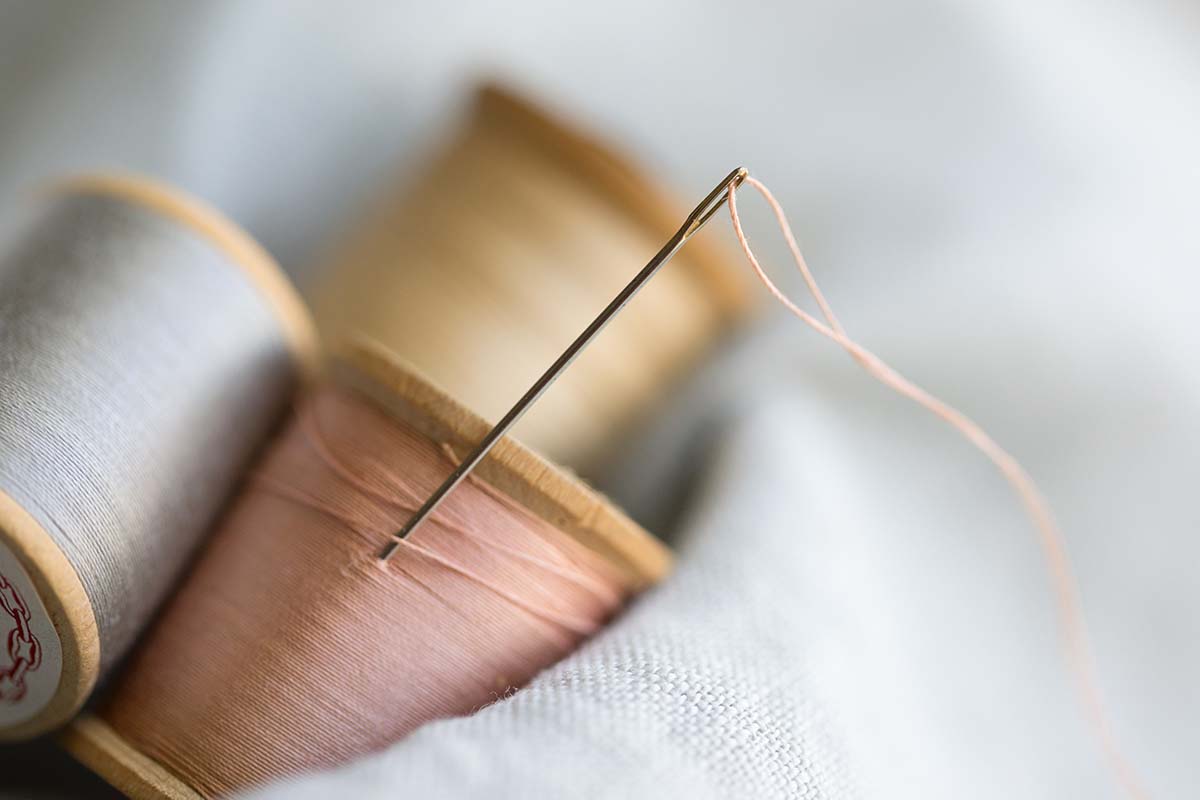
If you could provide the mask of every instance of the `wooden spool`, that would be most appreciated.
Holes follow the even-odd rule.
[[[33,513],[8,494],[0,490],[0,592],[6,596],[4,608],[21,607],[27,612],[28,623],[42,650],[38,669],[28,674],[29,692],[22,701],[36,705],[37,711],[12,723],[0,712],[0,741],[25,739],[59,726],[75,715],[90,694],[99,677],[101,646],[94,610],[76,568]],[[168,187],[141,178],[109,175],[77,178],[52,187],[50,191],[79,195],[101,195],[149,210],[201,236],[245,272],[276,315],[303,373],[314,374],[319,358],[314,329],[303,302],[270,256],[245,233],[209,207]],[[7,616],[0,617],[0,636],[7,636],[11,625]],[[0,650],[0,670],[8,667],[5,654]]]
[[[360,331],[384,343],[488,418],[497,419],[679,227],[689,207],[670,201],[655,184],[608,149],[508,93],[489,87],[482,91],[463,132],[430,163],[387,193],[331,254],[309,293],[321,333],[330,342]],[[748,310],[749,295],[742,271],[709,234],[690,242],[570,368],[515,431],[521,439],[558,462],[586,473],[598,467],[626,427],[651,405]]]
[[[599,494],[511,438],[501,440],[476,470],[478,477],[601,556],[618,569],[630,594],[659,581],[671,567],[670,551]],[[331,370],[332,379],[362,395],[395,418],[404,421],[435,442],[462,454],[487,433],[489,424],[390,354],[382,345],[361,340],[347,348]],[[80,761],[129,797],[155,800],[201,797],[186,779],[140,751],[106,721],[103,706],[98,713],[77,719],[61,736],[62,744]]]

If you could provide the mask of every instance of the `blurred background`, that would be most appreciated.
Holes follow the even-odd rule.
[[[1200,641],[1196,483],[1200,260],[1200,6],[1185,0],[1090,2],[629,2],[587,3],[195,2],[20,3],[0,2],[0,210],[49,177],[99,166],[154,174],[202,197],[248,228],[302,284],[311,280],[325,250],[380,191],[414,173],[459,123],[480,78],[499,80],[621,147],[683,198],[698,198],[740,162],[776,191],[846,328],[905,372],[974,415],[1031,468],[1060,513],[1080,575],[1105,688],[1128,748],[1159,796],[1184,796],[1199,783]],[[858,675],[875,705],[844,712],[842,736],[867,788],[890,787],[892,796],[1106,796],[1110,789],[1074,711],[1057,653],[1045,571],[1003,487],[933,424],[879,397],[818,341],[768,315],[731,361],[744,365],[730,390],[754,395],[780,379],[837,385],[847,401],[843,461],[863,495],[844,501],[861,513],[858,557],[873,564],[876,648]],[[746,198],[743,212],[766,260],[784,264],[763,206]],[[636,512],[661,473],[610,476],[607,484]],[[663,411],[667,430],[698,418],[691,407]]]

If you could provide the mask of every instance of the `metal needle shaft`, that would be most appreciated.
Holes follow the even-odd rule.
[[[606,325],[637,293],[713,215],[747,176],[746,168],[739,167],[723,179],[690,214],[680,228],[655,255],[549,367],[504,416],[460,463],[450,475],[419,508],[380,554],[382,561],[389,559],[403,540],[434,512],[452,490],[457,487],[486,456],[492,448],[542,395]]]

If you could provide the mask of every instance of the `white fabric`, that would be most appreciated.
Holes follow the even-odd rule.
[[[741,160],[780,194],[844,324],[859,340],[981,421],[1030,468],[1058,510],[1080,576],[1104,687],[1122,740],[1156,797],[1188,796],[1199,783],[1200,635],[1195,455],[1200,436],[1197,210],[1200,206],[1200,16],[1178,0],[857,3],[527,2],[518,4],[212,3],[168,7],[149,3],[6,6],[0,32],[0,198],[64,167],[109,162],[152,171],[202,194],[244,222],[294,269],[394,170],[428,150],[471,78],[490,66],[621,140],[693,196]],[[266,793],[270,796],[535,796],[1118,797],[1080,718],[1060,656],[1046,575],[1028,526],[993,470],[934,421],[870,383],[848,360],[792,323],[771,321],[677,401],[613,479],[619,500],[656,524],[679,501],[680,572],[585,649],[519,693],[466,719],[436,722],[377,758]],[[784,264],[762,206],[746,198],[751,233],[767,260]]]

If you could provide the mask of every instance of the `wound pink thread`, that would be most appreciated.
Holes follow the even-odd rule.
[[[206,796],[225,796],[281,776],[334,766],[387,746],[430,720],[472,712],[504,695],[576,648],[620,608],[628,593],[614,566],[481,480],[467,481],[385,564],[377,558],[382,546],[449,471],[452,462],[437,444],[347,390],[326,386],[313,390],[255,470],[196,565],[125,670],[102,716],[122,738]]]
[[[908,380],[872,353],[849,338],[817,284],[799,248],[782,207],[766,186],[749,175],[744,182],[755,188],[769,204],[805,283],[827,322],[822,322],[801,308],[776,286],[761,266],[752,250],[741,224],[736,205],[736,186],[729,190],[728,204],[735,234],[750,265],[771,294],[787,309],[811,328],[841,346],[866,371],[886,386],[931,412],[949,424],[991,460],[1015,491],[1038,533],[1040,545],[1050,567],[1069,663],[1087,713],[1111,768],[1124,789],[1133,797],[1143,798],[1148,796],[1117,742],[1096,681],[1077,583],[1070,566],[1064,541],[1049,506],[1032,479],[1016,459],[1001,447],[976,423],[961,412]]]

